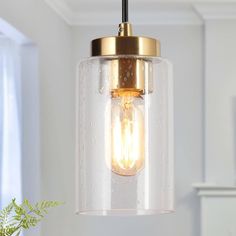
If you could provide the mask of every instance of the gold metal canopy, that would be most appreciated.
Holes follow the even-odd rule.
[[[119,29],[118,36],[106,37],[94,39],[91,44],[91,52],[92,56],[109,56],[126,55],[147,56],[152,57],[156,57],[160,56],[160,41],[152,38],[136,36],[132,36],[132,27],[130,23],[125,23],[127,22],[119,24]]]

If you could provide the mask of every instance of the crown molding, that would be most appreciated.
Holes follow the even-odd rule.
[[[220,19],[236,19],[236,1],[231,1],[218,0],[212,1],[181,1],[177,0],[167,1],[160,1],[146,0],[146,2],[139,0],[134,4],[134,11],[131,11],[130,15],[133,23],[140,25],[147,25],[170,24],[174,25],[183,24],[194,24],[198,25],[203,23],[205,20]],[[114,1],[109,2],[109,7],[104,0],[91,2],[92,1],[80,1],[78,9],[75,9],[66,2],[66,0],[45,0],[46,3],[70,25],[108,25],[117,24],[120,14],[120,9],[118,3]]]
[[[224,2],[226,3],[220,2],[216,2],[218,3],[203,3],[193,4],[193,6],[199,16],[204,20],[209,20],[226,19],[224,20],[231,19],[236,19],[236,3],[234,2]]]
[[[149,14],[144,14],[140,12],[136,12],[135,17],[132,17],[132,23],[136,25],[159,25],[163,24],[172,25],[172,24],[177,25],[191,24],[196,25],[202,24],[202,20],[196,15],[192,12],[187,11],[177,12],[170,11],[172,12],[165,12],[161,14],[157,14],[154,12],[149,12]],[[69,23],[71,25],[103,25],[118,24],[117,18],[114,18],[114,15],[117,15],[117,12],[113,11],[115,12],[103,13],[100,12],[96,13],[82,13],[75,15]]]
[[[49,6],[50,7],[64,20],[67,24],[71,25],[72,21],[73,23],[74,14],[72,10],[70,8],[66,3],[64,0],[44,0]]]
[[[135,10],[130,13],[130,18],[135,20],[131,22],[137,25],[145,25],[172,24],[176,25],[181,24],[181,25],[190,24],[198,25],[202,24],[202,19],[198,15],[192,5],[188,3],[164,2],[155,1],[149,0],[148,4],[145,2],[139,1],[135,2]],[[85,2],[81,2],[79,10],[73,9],[67,4],[65,0],[45,0],[46,3],[70,25],[108,25],[117,24],[120,16],[120,9],[115,2],[109,2],[109,10],[104,7],[105,1],[103,5],[101,2],[94,2],[91,8],[91,1]],[[146,5],[146,7],[143,11],[143,5]]]

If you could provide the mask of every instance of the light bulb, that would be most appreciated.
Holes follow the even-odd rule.
[[[134,175],[143,168],[144,164],[145,147],[144,128],[144,117],[142,107],[143,100],[138,92],[122,91],[121,93],[116,93],[111,102],[110,135],[110,161],[109,161],[112,171],[117,174],[125,176],[130,176]]]

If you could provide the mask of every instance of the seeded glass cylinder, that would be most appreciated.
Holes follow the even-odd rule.
[[[125,56],[116,56],[112,57],[93,57],[80,62],[77,86],[78,97],[77,142],[77,193],[76,200],[78,213],[96,215],[143,215],[173,212],[174,208],[173,157],[173,98],[172,69],[171,65],[167,60],[160,58]]]

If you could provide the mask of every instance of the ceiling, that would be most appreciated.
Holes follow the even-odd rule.
[[[236,0],[195,0],[130,0],[129,3],[130,19],[135,24],[201,24],[204,17],[216,17],[236,18]],[[47,4],[63,18],[70,25],[111,24],[116,24],[120,21],[121,15],[121,0],[45,0]]]

